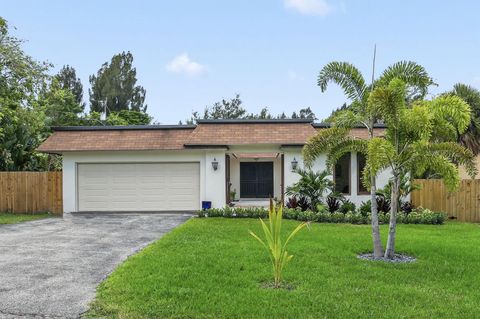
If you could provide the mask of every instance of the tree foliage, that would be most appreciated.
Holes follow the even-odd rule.
[[[74,96],[76,103],[82,107],[82,113],[86,105],[83,101],[83,86],[80,79],[76,75],[76,70],[72,67],[68,65],[64,65],[60,71],[53,78],[58,82],[58,84],[61,89],[70,91]]]
[[[202,114],[194,110],[191,118],[186,120],[186,124],[194,124],[197,120],[204,119],[286,119],[288,118],[284,112],[278,115],[272,115],[267,107],[263,107],[259,113],[248,113],[246,109],[242,106],[242,101],[239,94],[236,94],[234,98],[228,99],[223,99],[220,101],[216,102],[211,106],[206,106]],[[290,118],[295,119],[310,119],[314,120],[317,119],[314,113],[310,107],[302,108],[298,112],[293,112]]]
[[[360,71],[353,65],[347,62],[329,62],[320,72],[318,78],[318,85],[323,93],[327,88],[329,83],[337,84],[342,89],[349,100],[349,104],[345,103],[341,109],[333,112],[328,120],[341,130],[326,132],[312,139],[304,152],[306,160],[311,163],[322,152],[333,143],[335,147],[331,152],[327,163],[330,168],[344,153],[352,151],[363,152],[368,148],[363,143],[348,136],[346,129],[360,125],[365,127],[368,131],[370,140],[374,138],[374,126],[377,122],[382,120],[382,115],[376,110],[369,108],[369,97],[373,89],[378,86],[383,86],[394,78],[402,78],[411,94],[405,97],[405,103],[409,103],[426,95],[429,86],[433,84],[433,81],[423,67],[414,62],[406,61],[400,61],[387,68],[382,74],[380,78],[376,79],[369,86]],[[370,191],[372,206],[372,234],[375,257],[380,257],[383,251],[380,236],[376,200],[376,175],[370,173],[369,178]]]
[[[467,129],[464,133],[459,135],[458,142],[472,151],[476,155],[480,153],[480,91],[476,89],[471,86],[460,83],[454,85],[453,90],[444,94],[449,95],[454,95],[459,97],[463,100],[470,106],[471,110],[471,119],[469,125]]]
[[[50,66],[49,64],[36,61],[25,53],[21,48],[23,41],[10,35],[8,23],[0,16],[0,170],[38,170],[44,167],[46,160],[45,156],[35,151],[38,146],[45,136],[44,112],[35,107],[40,93],[48,77],[46,73]]]
[[[290,196],[306,197],[311,210],[316,211],[317,205],[322,203],[323,196],[327,191],[331,191],[333,187],[333,182],[327,177],[331,174],[326,170],[316,172],[309,169],[297,169],[296,173],[300,175],[300,179],[296,183],[286,188],[286,194]]]
[[[123,110],[128,110],[146,112],[147,107],[144,103],[145,99],[146,91],[142,86],[137,85],[136,70],[133,66],[133,55],[129,52],[123,52],[113,56],[110,63],[106,62],[102,66],[98,71],[96,75],[91,75],[89,79],[92,88],[89,90],[90,100],[90,110],[96,112],[102,112],[106,109],[107,116],[111,112],[119,112]]]

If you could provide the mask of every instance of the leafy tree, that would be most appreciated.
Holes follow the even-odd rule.
[[[445,93],[451,95],[455,95],[459,97],[465,101],[470,107],[472,112],[471,116],[471,120],[469,124],[468,128],[463,134],[459,134],[458,142],[472,151],[476,155],[480,153],[480,91],[468,85],[457,83],[454,87],[452,91]]]
[[[21,47],[23,41],[10,35],[8,24],[4,19],[0,17],[0,154],[0,170],[39,170],[46,167],[46,159],[45,155],[37,153],[36,149],[44,137],[45,128],[43,111],[35,107],[38,96],[44,86],[45,81],[48,77],[46,73],[50,66],[48,63],[37,62],[23,51]]]
[[[229,100],[223,99],[219,102],[215,102],[212,106],[207,106],[204,110],[203,115],[201,115],[197,112],[193,112],[191,120],[187,120],[187,123],[193,123],[199,119],[238,119],[246,117],[247,113],[246,109],[242,108],[242,101],[239,94],[236,94],[236,96]]]
[[[248,113],[246,109],[242,105],[242,101],[237,93],[235,97],[229,100],[223,99],[220,101],[215,103],[211,106],[207,106],[202,114],[196,111],[193,113],[191,118],[186,120],[186,124],[193,124],[200,119],[286,119],[287,117],[284,112],[282,114],[275,116],[270,113],[268,107],[263,107],[259,113]],[[306,108],[300,109],[299,113],[293,112],[291,118],[293,119],[297,118],[302,119],[310,119],[315,120],[316,116],[309,106]],[[182,124],[181,120],[178,124]]]
[[[366,149],[365,141],[354,141],[346,135],[349,129],[356,125],[363,125],[368,131],[370,140],[374,137],[374,125],[381,117],[377,114],[370,112],[368,106],[368,101],[370,93],[375,86],[388,84],[391,79],[400,78],[406,83],[407,93],[405,97],[408,103],[421,98],[427,93],[428,87],[434,83],[423,67],[413,62],[401,61],[392,65],[383,71],[382,75],[369,86],[360,71],[350,63],[344,62],[330,62],[320,72],[318,78],[318,85],[323,92],[327,89],[328,84],[332,82],[340,86],[351,103],[345,110],[337,112],[333,120],[334,128],[321,131],[304,149],[306,163],[312,163],[315,158],[326,151],[331,152],[329,165],[331,169],[345,151],[353,151],[364,153]],[[384,254],[380,236],[378,214],[376,202],[376,175],[371,173],[369,182],[372,207],[372,237],[375,257],[380,257]]]
[[[74,95],[76,103],[82,107],[82,113],[86,105],[83,101],[83,86],[80,79],[76,77],[76,72],[74,68],[68,65],[64,65],[60,71],[54,76],[54,80],[58,82],[60,88],[64,90],[68,90]]]
[[[294,119],[310,119],[315,120],[317,119],[315,114],[311,109],[310,107],[306,107],[308,108],[304,108],[300,109],[298,114],[295,112],[293,112],[291,118]]]
[[[0,137],[0,171],[29,171],[44,170],[47,166],[47,155],[36,152],[36,149],[45,137],[45,127],[43,113],[31,108],[25,108],[20,106],[12,107],[1,107],[0,126],[2,130]]]
[[[54,77],[49,87],[43,92],[39,96],[38,104],[45,113],[46,117],[45,119],[47,127],[56,126],[74,126],[80,124],[80,116],[83,110],[82,104],[78,103],[78,100],[71,90],[62,88],[63,86],[56,77]]]
[[[146,91],[142,86],[136,85],[137,80],[136,75],[136,69],[132,67],[133,61],[133,55],[129,52],[124,52],[113,56],[110,63],[106,62],[102,66],[98,71],[96,75],[91,75],[89,79],[91,86],[89,90],[90,100],[91,105],[90,110],[96,112],[104,112],[105,107],[107,115],[111,112],[118,112],[124,110],[128,110],[146,112],[147,107],[144,103],[145,99]]]
[[[123,110],[121,111],[116,113],[112,113],[112,115],[114,114],[118,115],[118,117],[125,120],[128,124],[129,125],[145,125],[150,124],[151,120],[152,122],[152,117],[146,113],[138,111],[128,110]]]

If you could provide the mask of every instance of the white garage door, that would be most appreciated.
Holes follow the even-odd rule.
[[[199,163],[170,163],[126,164],[78,164],[78,193],[78,211],[163,211],[186,210],[195,210],[199,208]]]

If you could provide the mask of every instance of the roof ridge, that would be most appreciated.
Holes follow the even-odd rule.
[[[181,129],[195,129],[197,125],[130,125],[126,126],[63,126],[51,127],[55,131],[106,131],[127,130],[158,130]]]

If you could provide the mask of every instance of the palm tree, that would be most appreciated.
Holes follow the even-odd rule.
[[[393,175],[391,191],[391,207],[388,238],[384,258],[392,259],[395,254],[396,226],[396,216],[399,209],[401,177],[411,172],[421,174],[428,170],[441,174],[448,189],[452,191],[459,187],[459,173],[457,164],[463,165],[471,176],[475,176],[476,170],[473,153],[468,149],[458,144],[456,140],[459,134],[463,134],[467,129],[470,123],[470,108],[468,104],[457,96],[441,96],[430,101],[416,101],[411,108],[406,104],[407,90],[403,80],[395,79],[387,85],[375,88],[369,96],[369,112],[380,115],[387,125],[385,137],[374,137],[368,141],[367,149],[366,172],[372,175],[377,175],[381,170],[390,169]]]
[[[424,68],[416,63],[409,61],[400,61],[387,68],[377,80],[368,85],[360,71],[350,63],[344,62],[329,62],[320,72],[318,78],[318,85],[324,93],[331,81],[340,86],[351,103],[347,109],[336,113],[334,121],[334,128],[322,132],[310,142],[304,150],[304,154],[307,164],[312,163],[315,158],[326,151],[326,147],[330,147],[341,139],[346,151],[354,151],[365,153],[365,143],[361,141],[354,141],[348,137],[348,129],[356,125],[363,125],[368,131],[370,140],[374,137],[374,125],[380,119],[378,115],[368,111],[368,98],[374,87],[387,83],[396,78],[402,79],[407,85],[407,93],[405,97],[409,102],[422,98],[426,95],[429,85],[435,84]],[[376,175],[369,174],[372,209],[372,235],[374,251],[374,255],[377,259],[383,255],[383,248],[381,244],[376,199]],[[335,156],[331,156],[328,164],[330,169],[343,154],[340,150]]]
[[[463,100],[470,106],[471,110],[471,120],[469,125],[467,129],[464,133],[459,135],[458,142],[472,151],[477,156],[480,152],[480,91],[476,89],[471,86],[460,83],[454,85],[453,91],[446,92],[446,94],[458,96]]]
[[[322,199],[325,192],[332,190],[333,186],[333,182],[327,178],[330,174],[327,170],[316,172],[311,170],[297,169],[296,171],[300,176],[299,181],[294,184],[286,188],[286,194],[290,196],[303,196],[307,198],[309,202],[310,207],[313,211],[317,211],[317,205],[322,203]]]

